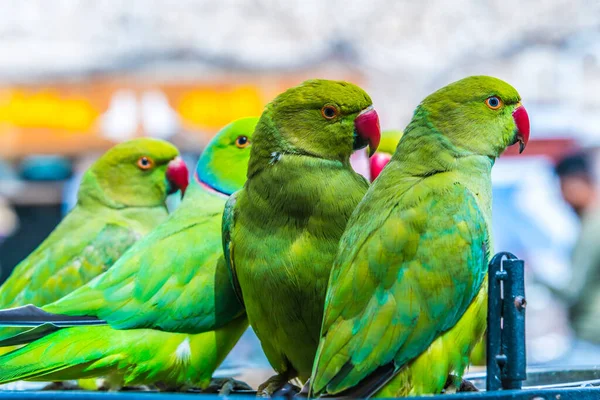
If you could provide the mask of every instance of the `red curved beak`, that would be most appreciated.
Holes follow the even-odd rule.
[[[371,157],[370,162],[370,176],[371,182],[375,180],[390,160],[393,155],[386,153],[377,153]]]
[[[374,108],[370,106],[359,113],[354,122],[355,127],[355,131],[359,138],[355,138],[355,149],[365,147],[368,143],[369,149],[369,157],[371,157],[375,152],[380,143],[381,135],[378,115]]]
[[[519,153],[523,152],[528,142],[530,134],[530,123],[529,119],[528,114],[525,108],[519,103],[517,107],[512,114],[514,119],[517,130],[516,139],[519,143]]]
[[[185,163],[180,157],[176,157],[176,158],[170,161],[167,167],[166,173],[166,177],[168,181],[170,186],[169,190],[169,194],[173,193],[178,190],[180,190],[183,196],[187,187],[189,183],[189,173],[187,167]]]

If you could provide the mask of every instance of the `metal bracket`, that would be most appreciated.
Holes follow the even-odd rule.
[[[490,262],[488,272],[489,284],[488,297],[487,369],[486,390],[491,391],[511,389],[521,389],[522,381],[526,379],[525,323],[525,312],[526,304],[524,288],[524,261],[507,252],[503,252],[495,255]]]

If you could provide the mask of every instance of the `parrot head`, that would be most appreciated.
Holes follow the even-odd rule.
[[[324,159],[337,160],[347,163],[353,151],[369,146],[370,154],[376,150],[380,140],[380,132],[378,116],[367,93],[357,86],[346,82],[326,80],[309,80],[280,94],[267,106],[260,119],[254,141],[262,145],[254,147],[252,159],[263,157],[268,159],[274,155],[291,154],[300,154]]]
[[[377,151],[370,159],[370,178],[372,182],[381,172],[390,160],[403,134],[402,130],[389,130],[381,132],[381,141]]]
[[[104,200],[114,205],[136,207],[149,207],[163,204],[167,195],[179,190],[183,193],[188,185],[188,171],[186,165],[179,157],[179,153],[176,147],[166,141],[149,138],[138,138],[115,145],[99,158],[85,174],[79,190],[80,199],[88,194]],[[101,193],[86,193],[96,191],[100,189]]]
[[[507,146],[519,143],[521,153],[525,148],[529,139],[530,127],[528,114],[522,105],[520,95],[511,85],[499,79],[486,76],[471,76],[463,79],[446,86],[424,99],[416,113],[421,109],[425,112],[428,121],[454,145],[469,152],[494,158],[499,156]]]
[[[215,191],[228,196],[242,188],[246,180],[251,144],[251,139],[258,121],[258,117],[250,117],[237,120],[227,125],[218,132],[209,143],[198,161],[195,173],[195,179],[205,190]]]

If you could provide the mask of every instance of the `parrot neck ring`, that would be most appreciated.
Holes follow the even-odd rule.
[[[369,146],[369,156],[372,156],[375,152],[380,143],[381,135],[379,120],[377,113],[373,106],[369,106],[360,112],[355,119],[354,122],[353,149],[356,150]]]
[[[514,144],[519,142],[519,153],[523,152],[528,142],[530,134],[530,123],[527,111],[519,102],[512,115],[515,123],[516,128],[516,132]]]
[[[200,178],[197,172],[194,174],[194,178],[203,190],[207,191],[207,192],[215,194],[221,197],[227,198],[232,194],[224,192],[214,187],[202,180]]]
[[[176,157],[168,163],[166,171],[166,178],[169,184],[168,190],[168,194],[174,193],[178,190],[181,190],[182,198],[189,183],[189,173],[187,167],[185,163],[180,157]]]

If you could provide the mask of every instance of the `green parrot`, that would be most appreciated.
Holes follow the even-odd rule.
[[[325,80],[309,80],[284,92],[267,105],[256,128],[246,184],[228,200],[223,217],[223,238],[225,255],[238,296],[245,307],[251,324],[271,365],[278,374],[259,386],[258,395],[270,396],[294,377],[304,381],[309,377],[318,343],[325,293],[330,270],[339,240],[351,213],[368,188],[368,182],[351,168],[349,159],[353,151],[370,145],[371,151],[376,150],[380,137],[378,116],[367,93],[351,83]]]
[[[84,174],[78,193],[78,203],[41,245],[25,259],[17,265],[11,275],[0,288],[0,309],[30,304],[45,305],[71,292],[105,271],[132,245],[169,216],[165,203],[167,195],[179,189],[183,192],[187,186],[188,172],[185,164],[178,156],[178,150],[172,145],[162,140],[139,138],[116,145],[99,158]],[[2,328],[0,336],[9,336],[21,332],[22,328]]]
[[[403,132],[399,130],[387,130],[381,132],[381,141],[377,151],[373,155],[370,159],[370,178],[373,182],[390,160],[403,134]]]
[[[376,178],[391,159],[394,152],[403,134],[403,132],[399,130],[389,130],[381,132],[381,141],[377,151],[370,159],[370,176],[372,182]],[[486,346],[485,335],[483,335],[482,339],[474,348],[471,353],[470,361],[471,365],[481,366],[486,364]]]
[[[63,380],[106,376],[112,390],[131,385],[152,384],[170,390],[192,387],[206,388],[211,382],[212,374],[248,327],[248,321],[231,284],[222,251],[221,224],[224,205],[229,195],[242,187],[245,181],[253,131],[259,118],[243,118],[223,128],[211,141],[199,159],[193,180],[181,204],[168,219],[130,249],[111,269],[67,296],[42,308],[53,313],[95,316],[107,319],[111,326],[77,326],[60,329],[54,327],[41,334],[41,338],[0,358],[0,384],[18,380]],[[203,331],[197,327],[208,324],[218,328],[203,333],[189,334]]]
[[[491,170],[495,160],[508,146],[519,142],[521,152],[529,139],[529,119],[516,90],[505,82],[492,77],[474,76],[453,83],[426,97],[417,108],[391,160],[370,188],[350,219],[333,266],[327,293],[321,337],[310,383],[310,396],[395,397],[441,393],[451,373],[459,380],[468,364],[471,350],[485,331],[487,306],[487,263],[492,248],[491,229]]]

